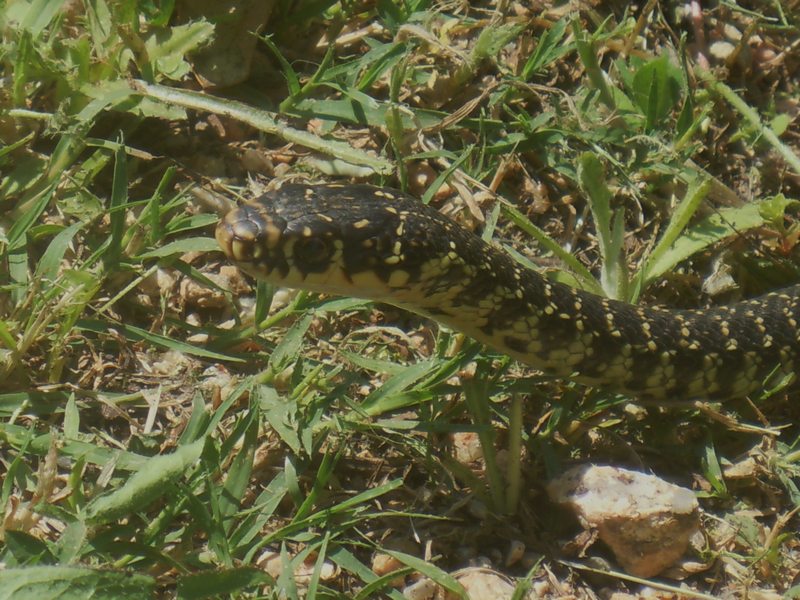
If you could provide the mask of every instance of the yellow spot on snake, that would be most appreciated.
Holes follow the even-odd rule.
[[[408,272],[401,269],[392,271],[387,282],[390,287],[397,288],[405,286],[408,282],[410,278],[410,274]]]

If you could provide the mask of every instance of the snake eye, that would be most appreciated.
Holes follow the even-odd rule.
[[[299,267],[306,271],[323,271],[328,267],[331,253],[329,242],[327,240],[317,237],[299,239],[296,243],[293,252],[296,261]]]

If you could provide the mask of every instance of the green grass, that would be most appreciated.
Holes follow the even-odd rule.
[[[424,0],[374,3],[276,2],[249,80],[230,89],[199,93],[190,54],[213,39],[213,22],[175,23],[170,4],[128,0],[85,3],[79,11],[52,0],[8,0],[0,16],[0,504],[0,598],[81,597],[401,597],[392,580],[419,572],[460,594],[452,571],[483,555],[524,588],[556,576],[566,594],[584,595],[602,588],[636,591],[642,583],[612,570],[598,580],[596,564],[569,552],[578,529],[546,502],[542,484],[577,461],[616,464],[653,472],[695,490],[703,505],[705,542],[688,557],[705,566],[686,578],[682,594],[704,597],[770,590],[797,598],[798,414],[794,396],[780,390],[721,406],[680,399],[657,406],[543,377],[450,331],[383,305],[300,293],[271,308],[279,293],[228,271],[210,234],[217,211],[195,197],[199,187],[233,198],[254,195],[245,166],[255,164],[261,175],[345,181],[357,178],[402,188],[438,206],[554,279],[631,302],[696,308],[796,283],[800,168],[796,111],[800,90],[800,25],[789,0],[742,8],[725,2],[704,14],[708,44],[721,41],[715,19],[750,33],[728,65],[692,43],[691,26],[673,14],[597,9],[524,15],[495,13],[495,5],[438,5]],[[484,448],[480,466],[458,463],[450,448],[464,433],[475,433]],[[395,558],[398,572],[375,574],[370,561],[379,551]],[[505,566],[502,555],[514,540],[529,550],[522,562]],[[328,44],[320,40],[345,40],[369,25],[380,25],[355,42]],[[711,71],[699,66],[697,51],[711,60]],[[593,545],[587,555],[610,557]]]

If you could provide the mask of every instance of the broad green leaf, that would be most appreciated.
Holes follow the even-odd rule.
[[[219,246],[214,239],[207,237],[193,237],[178,240],[146,252],[139,254],[137,258],[142,259],[157,258],[169,256],[177,254],[183,254],[187,252],[210,252],[219,250]]]
[[[23,10],[27,7],[21,22],[21,26],[26,29],[35,37],[39,35],[56,17],[61,11],[66,4],[62,0],[33,0],[29,3],[21,2],[10,3]]]
[[[288,400],[280,396],[274,388],[266,385],[259,385],[252,390],[253,400],[258,403],[265,419],[273,429],[294,454],[301,454],[303,450],[299,434],[296,413],[298,409],[296,402]]]
[[[669,250],[664,252],[654,261],[648,265],[644,285],[667,272],[675,265],[707,247],[732,235],[739,235],[743,232],[762,225],[764,221],[759,211],[759,204],[753,203],[738,207],[720,209],[716,212],[695,225],[690,227],[677,239]]]
[[[432,564],[424,560],[409,554],[384,548],[383,551],[404,564],[408,565],[437,583],[448,591],[465,600],[469,598],[467,592],[453,576]]]
[[[627,297],[628,278],[621,252],[624,237],[623,220],[623,211],[613,212],[611,206],[612,195],[606,183],[603,165],[594,154],[587,152],[581,155],[578,172],[578,177],[581,188],[588,197],[595,224],[602,261],[601,284],[606,296],[624,301]]]
[[[35,280],[54,282],[65,254],[70,245],[75,234],[83,228],[84,223],[77,222],[65,228],[56,235],[48,246],[37,265]]]
[[[671,64],[669,56],[665,54],[638,67],[634,66],[636,70],[632,85],[632,96],[638,107],[646,117],[646,129],[650,130],[660,124],[678,104],[681,99],[681,82],[682,74],[679,68]]]
[[[670,219],[666,229],[648,258],[642,270],[641,282],[643,287],[648,286],[657,276],[651,275],[652,265],[659,264],[662,270],[667,264],[663,261],[711,189],[711,179],[697,175],[690,183],[684,197],[676,208]],[[673,268],[680,261],[678,253],[672,253],[673,260],[679,259],[660,272]],[[637,289],[636,298],[642,289]]]
[[[377,597],[373,592],[381,590],[386,595],[394,600],[404,600],[404,596],[399,591],[391,589],[384,590],[384,586],[380,582],[384,579],[378,577],[372,570],[344,547],[336,547],[329,554],[330,559],[344,570],[357,576],[368,585],[363,588],[355,598],[355,600],[370,600]],[[375,585],[370,590],[369,585]]]
[[[137,80],[132,83],[133,89],[138,93],[158,101],[187,108],[215,113],[231,117],[267,133],[276,135],[290,141],[355,164],[371,167],[377,174],[388,174],[393,172],[394,168],[392,163],[386,159],[355,148],[341,141],[321,138],[309,132],[292,128],[278,121],[276,114],[261,110],[237,101],[228,100],[197,92],[168,87]]]
[[[291,326],[282,339],[280,343],[276,346],[271,355],[269,361],[269,366],[272,371],[276,373],[280,372],[299,357],[304,337],[313,319],[313,314],[309,312]]]
[[[253,503],[251,509],[234,523],[236,529],[229,534],[229,543],[233,554],[238,555],[249,547],[250,542],[261,535],[276,510],[285,497],[287,490],[284,473],[280,472],[267,486]]]
[[[31,227],[39,218],[51,200],[54,189],[52,186],[48,186],[46,190],[38,195],[36,199],[14,223],[10,228],[7,235],[9,248],[14,249],[21,247],[24,243],[25,235]]]
[[[782,135],[787,129],[793,120],[792,117],[786,114],[778,114],[772,119],[770,123],[770,127],[774,133],[778,136]]]
[[[533,52],[524,65],[520,76],[526,81],[536,74],[543,70],[555,61],[573,48],[573,44],[567,44],[559,45],[564,37],[568,23],[568,17],[564,17],[549,28],[540,38]]]
[[[156,582],[152,577],[133,573],[126,570],[93,569],[80,567],[56,566],[37,566],[24,568],[15,568],[0,570],[0,600],[46,600],[87,598],[129,600],[138,600],[151,597],[155,590]]]
[[[244,435],[233,437],[237,442],[241,439],[241,445],[238,445],[235,457],[228,468],[223,488],[223,492],[220,498],[220,514],[224,520],[223,524],[226,532],[233,528],[235,521],[229,519],[240,507],[240,503],[246,492],[252,471],[255,452],[258,444],[259,422],[259,403],[253,403],[242,424],[245,428]]]
[[[283,54],[273,41],[271,35],[260,36],[260,39],[274,55],[281,67],[288,86],[289,98],[292,98],[301,92],[301,87],[298,75],[289,61],[285,58]]]
[[[512,221],[546,250],[550,252],[564,263],[575,276],[581,288],[596,294],[603,294],[602,288],[589,270],[571,253],[563,248],[542,229],[534,224],[516,208],[503,202],[502,210]],[[532,267],[515,251],[509,247],[505,247],[510,253],[527,267]]]
[[[232,362],[246,362],[245,359],[208,350],[159,334],[135,326],[90,319],[81,319],[75,324],[79,330],[92,331],[99,334],[107,333],[109,329],[115,329],[119,331],[131,340],[144,340],[159,346],[192,355],[216,360]]]
[[[88,524],[97,525],[111,522],[142,509],[158,498],[173,490],[175,482],[183,477],[185,473],[197,464],[205,444],[205,439],[201,439],[188,445],[179,447],[172,453],[153,457],[147,460],[143,468],[134,473],[121,487],[106,495],[98,497],[90,502],[86,510],[86,520]]]
[[[522,31],[528,27],[527,23],[511,23],[506,23],[490,24],[489,26],[482,28],[472,51],[472,60],[476,63],[484,59],[494,57],[508,44],[519,35]]]
[[[397,404],[397,398],[409,388],[421,379],[441,367],[442,361],[435,359],[430,359],[407,367],[390,378],[381,386],[370,393],[361,404],[359,410],[370,416],[376,416],[395,409]],[[400,404],[405,405],[405,401]]]
[[[197,600],[207,598],[219,598],[249,591],[255,587],[271,586],[275,584],[274,579],[268,574],[260,569],[245,566],[231,569],[202,571],[195,573],[181,576],[178,581],[177,596],[179,600]]]
[[[155,72],[165,75],[171,79],[177,80],[187,74],[191,68],[186,59],[187,54],[199,48],[214,36],[214,25],[204,20],[196,20],[184,25],[176,25],[167,29],[157,29],[145,42],[148,58],[155,68]]]
[[[800,206],[800,201],[795,199],[787,198],[782,194],[778,194],[765,199],[759,204],[760,214],[763,218],[771,223],[780,230],[783,226],[783,222],[786,215],[786,208]]]
[[[117,468],[130,471],[137,470],[143,467],[149,458],[130,452],[124,452],[97,447],[93,444],[67,439],[59,449],[59,455],[70,457],[77,460],[83,458],[89,463],[100,466],[105,466],[110,461],[116,461]],[[31,438],[29,430],[16,425],[0,422],[0,437],[5,445],[19,449],[25,447],[28,452],[41,456],[45,456],[54,440],[51,434],[44,434]]]

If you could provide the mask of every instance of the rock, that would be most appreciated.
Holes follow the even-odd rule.
[[[403,568],[404,564],[400,560],[395,557],[385,553],[378,553],[373,557],[371,569],[378,576],[382,577],[392,572]],[[394,579],[391,584],[394,587],[399,588],[403,586],[404,582],[404,577],[401,575]]]
[[[572,469],[548,484],[547,491],[553,501],[574,511],[584,526],[596,530],[599,538],[610,547],[618,561],[628,573],[641,577],[652,577],[675,563],[687,549],[691,537],[699,527],[699,506],[694,494],[689,490],[666,482],[654,476],[613,467],[584,465]]]
[[[510,600],[513,596],[515,587],[510,578],[489,568],[471,567],[459,571],[453,574],[455,578],[466,590],[469,600]],[[447,600],[457,600],[457,595],[448,593],[443,596]]]
[[[483,451],[478,434],[475,432],[456,432],[451,435],[451,440],[455,459],[460,463],[464,465],[470,465],[482,462],[484,457]]]
[[[177,4],[178,22],[188,22],[202,17],[215,24],[215,38],[203,49],[194,53],[192,58],[197,75],[206,87],[227,87],[242,82],[249,76],[251,63],[258,39],[256,34],[268,21],[276,0],[179,0]]]
[[[515,585],[512,579],[492,569],[484,567],[469,567],[451,573],[454,579],[460,583],[466,592],[468,600],[511,600],[515,592]],[[456,600],[458,595],[445,590],[428,578],[424,578],[403,590],[403,596],[409,600]],[[531,600],[535,597],[531,591],[522,596],[523,600]]]

